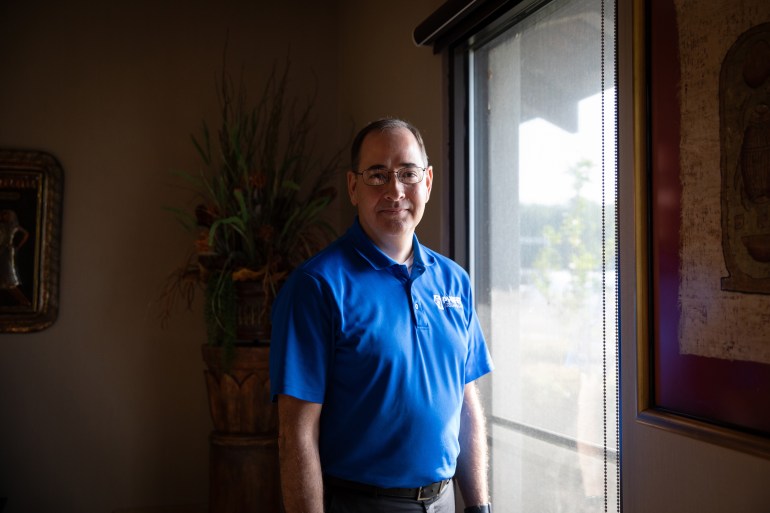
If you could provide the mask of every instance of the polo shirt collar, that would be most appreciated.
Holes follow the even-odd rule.
[[[375,269],[380,270],[400,264],[392,259],[376,246],[366,234],[360,224],[358,217],[357,215],[354,222],[345,235],[351,242],[355,250]],[[435,258],[426,252],[420,244],[416,235],[413,235],[413,248],[414,254],[413,269],[420,270],[435,263]]]

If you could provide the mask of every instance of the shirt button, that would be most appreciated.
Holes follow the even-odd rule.
[[[414,307],[416,310],[419,309],[419,303],[415,302],[414,305]]]

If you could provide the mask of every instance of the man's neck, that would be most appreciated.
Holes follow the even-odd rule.
[[[389,233],[378,232],[370,229],[367,225],[359,221],[359,226],[367,237],[383,252],[389,257],[399,263],[404,263],[410,256],[413,250],[414,230],[400,231]]]
[[[409,237],[408,242],[404,241],[392,241],[388,240],[384,241],[375,241],[375,244],[386,254],[395,261],[399,263],[405,263],[413,253],[413,238]]]
[[[409,234],[394,235],[387,237],[376,238],[364,228],[364,231],[373,243],[390,258],[399,263],[403,263],[408,260],[413,251],[413,233]]]

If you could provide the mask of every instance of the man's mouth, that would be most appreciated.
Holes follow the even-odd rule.
[[[379,212],[386,215],[396,215],[407,212],[407,208],[399,206],[397,207],[387,207],[379,209]]]

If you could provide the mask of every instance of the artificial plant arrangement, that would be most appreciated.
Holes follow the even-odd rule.
[[[162,294],[164,322],[180,299],[190,308],[197,290],[204,289],[204,306],[209,344],[223,347],[226,359],[237,342],[265,342],[269,337],[270,307],[279,287],[293,269],[333,239],[334,232],[323,216],[337,191],[329,182],[338,170],[342,148],[326,161],[316,156],[313,135],[313,99],[303,102],[288,96],[289,62],[281,69],[275,65],[256,103],[249,105],[242,78],[237,86],[225,67],[218,82],[219,126],[213,134],[205,120],[200,134],[191,138],[202,165],[200,171],[179,173],[180,179],[197,194],[196,206],[191,209],[170,209],[195,238],[189,258],[169,278]]]

